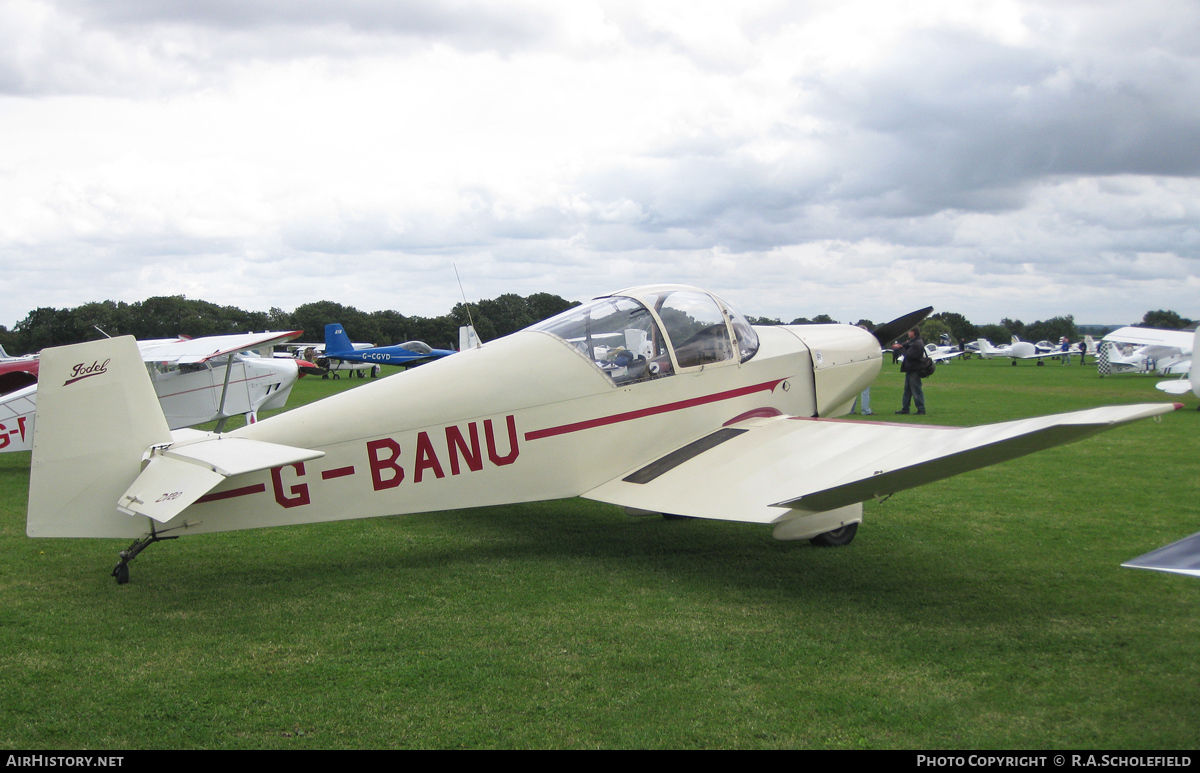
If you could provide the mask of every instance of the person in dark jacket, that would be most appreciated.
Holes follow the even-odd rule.
[[[910,404],[915,401],[917,415],[926,415],[925,404],[921,380],[919,373],[923,359],[926,355],[924,342],[920,336],[920,328],[914,328],[907,333],[909,339],[903,344],[895,343],[892,347],[905,357],[901,363],[901,370],[905,376],[905,385],[902,400],[902,409],[895,412],[899,414],[910,414]]]

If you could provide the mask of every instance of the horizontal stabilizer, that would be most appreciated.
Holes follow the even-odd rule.
[[[232,476],[306,461],[324,456],[323,452],[246,439],[212,434],[205,438],[152,449],[149,462],[118,502],[118,509],[123,513],[148,517],[165,524],[227,478]]]
[[[1145,554],[1122,564],[1125,568],[1138,568],[1200,577],[1200,532],[1171,544]]]
[[[311,460],[324,456],[324,452],[214,433],[201,440],[192,440],[175,443],[161,451],[162,455],[209,468],[225,477]]]
[[[1166,393],[1174,395],[1182,395],[1187,394],[1193,391],[1193,387],[1192,382],[1188,379],[1175,379],[1157,383],[1156,388]]]
[[[1173,411],[1175,403],[1108,407],[970,428],[962,428],[787,417],[748,420],[695,441],[623,477],[607,482],[583,495],[588,498],[643,510],[724,520],[770,523],[795,516],[796,512],[826,512],[1080,439],[1122,423]]]

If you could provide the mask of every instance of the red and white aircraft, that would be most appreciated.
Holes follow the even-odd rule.
[[[154,541],[190,534],[494,505],[580,496],[643,511],[773,525],[775,538],[835,545],[850,543],[862,518],[861,502],[1085,437],[1127,421],[1174,411],[1173,403],[1109,407],[971,428],[951,428],[838,420],[881,369],[880,340],[890,341],[912,323],[910,317],[872,333],[850,325],[752,326],[718,297],[692,287],[661,285],[628,289],[575,308],[518,333],[223,434],[168,428],[132,339],[105,340],[44,351],[26,530],[30,537],[134,537],[113,573],[119,583],[128,581],[128,562]]]
[[[137,345],[169,428],[176,429],[244,414],[250,423],[257,420],[257,411],[283,407],[299,375],[298,361],[251,356],[250,350],[266,347],[299,336],[300,331],[140,341]],[[33,445],[39,359],[26,358],[0,363],[0,452],[31,450]]]

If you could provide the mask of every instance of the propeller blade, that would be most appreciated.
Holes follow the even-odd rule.
[[[924,320],[933,310],[932,306],[923,309],[911,312],[876,328],[873,333],[881,345],[885,345],[901,336]]]

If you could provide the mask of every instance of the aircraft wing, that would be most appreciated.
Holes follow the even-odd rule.
[[[1139,568],[1200,577],[1200,532],[1140,556],[1122,564],[1125,568]]]
[[[211,336],[193,339],[176,339],[159,342],[140,342],[139,347],[144,361],[151,362],[201,363],[210,359],[276,344],[296,338],[304,331],[272,332]]]
[[[1191,331],[1170,330],[1136,327],[1123,327],[1106,335],[1102,340],[1146,346],[1161,346],[1188,352],[1192,349],[1195,334]]]
[[[720,520],[772,523],[804,513],[824,512],[876,498],[1083,438],[1119,424],[1176,410],[1179,404],[1164,403],[1106,407],[976,427],[962,428],[790,417],[758,418],[723,428],[586,493],[583,497],[644,510]]]

